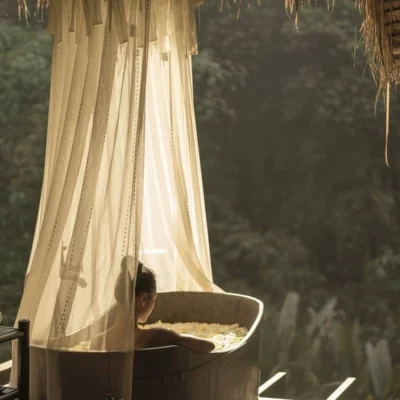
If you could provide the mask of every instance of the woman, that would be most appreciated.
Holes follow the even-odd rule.
[[[123,329],[126,329],[128,317],[127,307],[133,294],[133,288],[135,285],[135,350],[158,347],[175,345],[185,347],[194,351],[208,353],[214,350],[215,346],[212,342],[188,335],[181,335],[173,331],[161,328],[155,328],[143,329],[138,325],[145,323],[153,310],[157,295],[157,291],[156,278],[154,273],[140,262],[138,264],[136,286],[130,276],[128,271],[127,264],[134,258],[127,256],[122,260],[120,273],[115,290],[115,298],[118,304],[118,311],[115,323],[106,333],[99,336],[92,341],[92,346],[100,340],[106,340],[106,349],[111,350],[120,347],[121,340],[125,339],[126,334]]]

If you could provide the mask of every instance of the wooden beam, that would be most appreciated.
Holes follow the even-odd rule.
[[[349,377],[329,396],[327,400],[335,400],[339,398],[339,397],[356,379],[352,377]]]
[[[286,375],[286,372],[280,372],[276,374],[271,378],[259,387],[259,389],[258,394],[260,395],[264,392],[270,387],[274,384],[284,376]]]
[[[12,361],[10,360],[1,364],[0,365],[0,385],[4,385],[3,386],[9,383],[10,374],[12,365]]]

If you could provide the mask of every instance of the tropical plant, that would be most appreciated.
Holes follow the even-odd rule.
[[[378,341],[375,345],[368,341],[364,347],[359,337],[361,328],[358,321],[350,321],[345,313],[337,307],[337,298],[331,298],[318,312],[309,306],[306,317],[300,305],[300,297],[297,293],[293,292],[287,295],[279,314],[268,323],[264,340],[264,354],[270,355],[268,368],[270,377],[279,372],[286,372],[286,378],[273,389],[274,393],[269,394],[281,397],[315,400],[327,397],[348,377],[355,377],[357,381],[341,396],[352,398],[374,400],[393,400],[399,398],[400,388],[400,366],[392,367],[388,341],[384,339]]]
[[[396,367],[392,367],[392,358],[390,354],[388,342],[386,339],[380,339],[374,346],[371,342],[367,342],[365,346],[369,369],[374,395],[374,399],[379,400],[394,400],[400,398],[400,365]]]

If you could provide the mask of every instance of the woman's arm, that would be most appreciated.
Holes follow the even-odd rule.
[[[178,345],[182,346],[197,352],[208,353],[212,352],[215,348],[215,344],[210,341],[189,335],[182,335],[176,334],[177,336]]]
[[[166,346],[173,345],[181,346],[187,348],[196,352],[206,353],[210,353],[215,349],[215,345],[210,341],[199,338],[189,335],[181,335],[171,330],[161,329],[157,329],[156,333],[153,337],[154,342],[152,347]]]

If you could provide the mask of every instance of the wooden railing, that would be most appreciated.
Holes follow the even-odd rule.
[[[29,400],[29,321],[25,320],[21,320],[18,324],[18,328],[0,327],[0,344],[15,340],[18,340],[18,387],[11,387],[7,385],[9,378],[9,373],[11,369],[11,361],[0,365],[0,400],[14,400],[18,399],[23,400]]]
[[[0,386],[3,386],[8,384],[9,382],[10,374],[11,372],[12,362],[11,360],[0,364]]]
[[[261,397],[261,395],[274,385],[277,382],[287,374],[284,372],[279,372],[272,377],[259,387],[259,400],[291,400],[289,399],[282,399],[267,397]],[[349,377],[326,399],[329,400],[337,400],[349,387],[355,380],[355,378]]]

